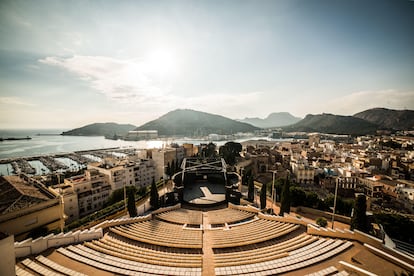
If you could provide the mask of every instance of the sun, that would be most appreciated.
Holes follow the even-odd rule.
[[[172,50],[159,48],[154,50],[153,50],[147,55],[146,60],[147,69],[152,72],[157,74],[161,77],[165,77],[173,75],[177,70],[177,61],[176,54]]]

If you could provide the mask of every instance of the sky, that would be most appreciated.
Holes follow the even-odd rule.
[[[290,112],[293,116],[303,117],[307,114],[331,113],[341,115],[351,115],[370,108],[414,109],[414,1],[384,0],[301,0],[247,1],[243,0],[143,1],[13,1],[1,0],[0,6],[0,129],[15,128],[73,128],[96,122],[130,123],[139,126],[172,110],[185,108],[217,114],[234,119],[249,117],[266,118],[271,112]]]

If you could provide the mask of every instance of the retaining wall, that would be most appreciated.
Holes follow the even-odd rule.
[[[65,245],[77,243],[101,238],[103,236],[103,232],[101,228],[97,229],[90,229],[82,231],[71,232],[65,233],[53,234],[35,239],[30,238],[23,241],[14,243],[15,255],[17,257],[26,257],[26,256],[39,253],[50,248],[59,247]]]

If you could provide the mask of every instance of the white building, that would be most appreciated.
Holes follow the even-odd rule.
[[[107,159],[100,163],[92,163],[88,165],[88,168],[92,168],[97,170],[102,173],[108,176],[110,186],[112,191],[122,188],[125,186],[136,186],[137,188],[144,187],[150,185],[156,174],[154,161],[146,159],[127,159],[119,160],[111,158]]]
[[[171,166],[173,159],[175,163],[180,162],[184,159],[185,155],[185,150],[182,146],[177,148],[167,148],[155,150],[152,151],[152,159],[155,163],[156,168],[155,175],[155,180],[159,180],[162,177],[164,177],[164,174],[168,165],[169,162]]]
[[[65,179],[65,184],[72,186],[78,198],[79,218],[89,214],[101,209],[106,201],[107,201],[111,193],[111,187],[107,175],[101,173],[95,169],[87,169],[84,175],[80,175]]]

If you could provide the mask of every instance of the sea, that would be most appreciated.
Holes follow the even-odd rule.
[[[187,143],[191,143],[197,145],[201,143],[208,143],[208,140],[201,139],[179,138],[181,139],[170,138],[154,140],[131,141],[115,140],[111,140],[101,136],[65,136],[59,135],[67,129],[22,129],[16,130],[4,129],[0,131],[0,138],[22,138],[29,137],[32,139],[22,140],[8,140],[0,141],[0,161],[20,157],[29,157],[67,153],[78,151],[114,148],[119,148],[123,149],[132,148],[138,149],[161,148],[174,143],[180,144]],[[12,171],[10,163],[5,162],[0,163],[0,174],[7,175]],[[241,142],[252,139],[267,139],[262,137],[247,137],[234,140],[235,142]],[[38,166],[37,170],[45,169],[41,164],[31,163],[34,166]],[[220,146],[228,141],[211,141]]]

